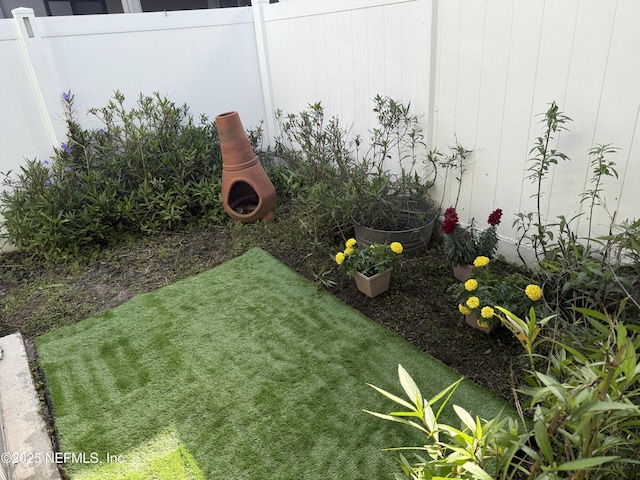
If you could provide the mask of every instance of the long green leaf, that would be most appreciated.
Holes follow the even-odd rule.
[[[461,443],[471,444],[473,441],[473,436],[466,433],[461,430],[455,428],[445,424],[439,424],[439,428],[443,431],[447,432],[451,437],[455,439]]]
[[[423,412],[424,413],[423,420],[425,424],[430,431],[433,431],[436,427],[436,418],[431,407],[429,405],[425,405]]]
[[[548,435],[545,423],[541,420],[536,420],[534,424],[534,435],[536,442],[546,459],[548,463],[553,463],[553,452],[551,444]]]
[[[366,384],[377,391],[386,397],[395,402],[408,408],[408,409],[415,410],[415,406],[402,399],[376,386],[371,384]]]
[[[613,461],[621,457],[617,456],[607,456],[603,457],[597,457],[580,459],[564,463],[558,466],[556,470],[563,471],[568,471],[589,469],[602,464]]]
[[[605,323],[609,324],[609,321],[607,317],[604,313],[598,311],[580,307],[572,307],[571,309],[580,313],[588,317],[594,318],[600,320]]]
[[[447,394],[446,399],[442,402],[437,411],[435,418],[438,419],[459,385],[463,380],[462,376],[460,379],[435,396],[429,403],[432,404],[437,401],[445,394]]]
[[[383,419],[411,426],[425,433],[430,434],[423,426],[411,421],[401,418],[375,412],[367,410],[363,410],[364,412]]]
[[[415,408],[417,412],[419,417],[422,418],[423,398],[421,393],[418,387],[413,379],[407,371],[401,366],[403,365],[398,365],[398,374],[400,382],[403,388],[409,399],[413,400],[415,404]]]
[[[619,350],[624,349],[622,361],[620,366],[626,378],[626,384],[628,385],[634,381],[634,374],[637,362],[636,351],[632,341],[627,335],[627,331],[623,324],[619,323],[618,325],[617,346]]]
[[[579,419],[587,413],[590,412],[596,412],[594,413],[617,410],[637,410],[640,414],[640,410],[638,406],[631,404],[616,402],[595,401],[581,405],[579,408],[572,412],[572,418]]]
[[[449,398],[457,388],[463,380],[462,376],[461,378],[428,400],[428,402],[431,406],[437,402],[446,395],[449,394]]]
[[[484,470],[478,465],[471,462],[466,462],[462,467],[474,475],[476,479],[481,480],[493,480],[493,478]]]
[[[396,412],[390,412],[390,415],[396,417],[416,417],[422,419],[422,417],[419,412],[411,411],[398,411]]]
[[[476,428],[476,423],[471,415],[463,408],[457,405],[453,405],[453,409],[465,425],[469,428],[471,432],[475,432]]]

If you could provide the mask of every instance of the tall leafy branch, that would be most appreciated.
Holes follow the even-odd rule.
[[[548,242],[553,239],[553,234],[542,220],[542,207],[541,202],[543,194],[543,182],[547,176],[552,165],[557,165],[559,161],[569,160],[568,156],[552,147],[553,140],[556,134],[564,130],[568,130],[564,125],[572,119],[560,112],[555,100],[543,115],[543,119],[539,122],[543,125],[542,135],[537,137],[534,145],[528,154],[533,155],[529,160],[530,165],[527,169],[528,174],[526,179],[531,181],[536,187],[535,193],[530,197],[535,199],[536,203],[535,220],[532,212],[522,213],[517,214],[514,225],[521,234],[518,241],[518,253],[524,264],[520,249],[523,238],[530,238],[536,257],[539,261],[539,250],[546,258]],[[535,227],[535,232],[529,235],[530,227]]]

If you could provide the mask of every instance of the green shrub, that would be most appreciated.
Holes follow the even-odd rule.
[[[373,112],[377,121],[366,143],[359,135],[355,135],[336,116],[327,120],[321,103],[312,104],[300,113],[284,115],[281,111],[275,112],[280,124],[280,134],[276,139],[276,154],[288,166],[287,179],[294,188],[294,199],[302,214],[304,223],[317,239],[340,237],[344,240],[350,236],[353,213],[369,227],[396,230],[398,219],[415,205],[428,198],[428,191],[433,186],[437,172],[435,157],[428,152],[420,124],[420,116],[410,113],[410,106],[390,98],[377,95],[373,100]],[[389,167],[390,162],[397,165],[399,173],[393,173]],[[404,228],[412,228],[416,225],[403,225]]]
[[[135,106],[126,110],[124,94],[116,92],[106,107],[88,111],[105,126],[98,129],[85,129],[77,121],[71,93],[62,94],[68,131],[67,141],[55,150],[51,161],[29,160],[14,178],[10,172],[5,174],[5,189],[0,196],[4,221],[3,236],[21,249],[50,256],[69,256],[89,248],[115,242],[127,236],[182,228],[198,222],[219,222],[226,218],[221,203],[221,159],[217,131],[213,122],[202,116],[199,125],[195,123],[186,106],[179,106],[157,93],[152,96],[140,95]]]
[[[276,138],[275,153],[284,163],[287,169],[282,172],[291,190],[295,205],[300,212],[302,222],[315,238],[320,239],[337,235],[346,238],[345,230],[350,228],[353,205],[349,185],[361,174],[353,152],[360,141],[351,139],[349,129],[344,127],[336,117],[325,120],[324,109],[320,103],[314,103],[298,114],[283,115],[281,111],[276,112],[281,132]]]
[[[535,337],[551,317],[537,321],[532,309],[529,323],[504,310],[504,321],[526,348],[532,370],[527,380],[530,386],[519,392],[527,399],[522,406],[521,426],[517,427],[516,419],[501,415],[489,420],[474,418],[461,407],[453,407],[460,420],[460,425],[451,425],[438,420],[443,405],[434,411],[434,403],[444,398],[444,405],[450,399],[449,389],[427,402],[409,375],[400,366],[399,378],[406,395],[406,400],[376,387],[377,391],[402,406],[402,410],[385,414],[368,412],[384,419],[401,423],[423,431],[425,440],[425,447],[407,448],[416,451],[413,460],[401,455],[399,460],[404,474],[396,474],[396,478],[421,479],[439,478],[484,479],[572,480],[637,478],[640,471],[640,391],[639,387],[640,369],[638,354],[640,339],[638,328],[625,326],[617,317],[593,310],[577,309],[591,327],[588,337],[580,339],[566,335],[558,342],[553,342],[548,355],[540,356],[533,351],[542,342]]]
[[[611,215],[610,235],[592,239],[592,226],[594,211],[597,206],[609,214],[603,193],[604,180],[618,178],[615,161],[609,158],[619,150],[610,144],[596,145],[588,150],[589,164],[591,171],[590,186],[581,193],[579,203],[585,205],[586,210],[571,218],[560,214],[554,222],[543,221],[542,204],[543,185],[552,166],[569,159],[566,155],[552,147],[555,134],[567,130],[566,124],[572,120],[560,111],[556,102],[552,103],[540,122],[543,130],[530,152],[533,156],[529,159],[528,178],[535,186],[536,211],[518,213],[513,224],[519,235],[517,250],[521,260],[527,265],[520,251],[523,241],[527,240],[533,249],[537,260],[539,273],[545,288],[545,297],[549,307],[559,314],[560,328],[582,328],[584,317],[574,313],[573,307],[601,310],[610,314],[615,313],[622,300],[626,302],[621,314],[626,323],[639,323],[640,311],[639,279],[640,265],[640,246],[636,240],[638,232],[638,222],[626,220],[619,225],[614,224],[615,214]],[[586,213],[588,217],[586,237],[578,237],[573,228],[577,220]]]

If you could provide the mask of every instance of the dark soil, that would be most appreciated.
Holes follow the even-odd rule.
[[[519,384],[522,374],[522,347],[505,327],[488,334],[468,326],[446,288],[455,281],[435,238],[430,248],[414,258],[406,258],[393,270],[391,290],[371,300],[357,290],[353,281],[335,270],[330,247],[310,243],[308,229],[302,221],[279,211],[274,223],[249,225],[232,224],[140,239],[128,245],[105,249],[88,259],[50,264],[18,252],[0,255],[0,335],[21,331],[30,346],[36,336],[59,326],[74,323],[124,302],[137,294],[150,291],[213,267],[255,246],[261,247],[289,266],[375,321],[383,325],[468,378],[510,402],[514,402],[512,390],[514,380]]]

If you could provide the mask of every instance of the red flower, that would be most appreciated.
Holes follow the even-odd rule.
[[[458,216],[454,207],[450,207],[444,212],[445,219],[455,219],[456,223],[458,220]]]
[[[457,224],[456,222],[451,220],[452,219],[447,219],[443,222],[442,227],[442,229],[444,234],[448,235],[452,234],[455,230]]]
[[[488,222],[491,226],[496,226],[500,224],[501,218],[503,213],[501,209],[496,209],[489,215]]]
[[[443,233],[449,235],[453,233],[455,229],[458,224],[458,217],[455,208],[451,207],[446,210],[444,215],[445,219],[443,222],[442,227]]]

